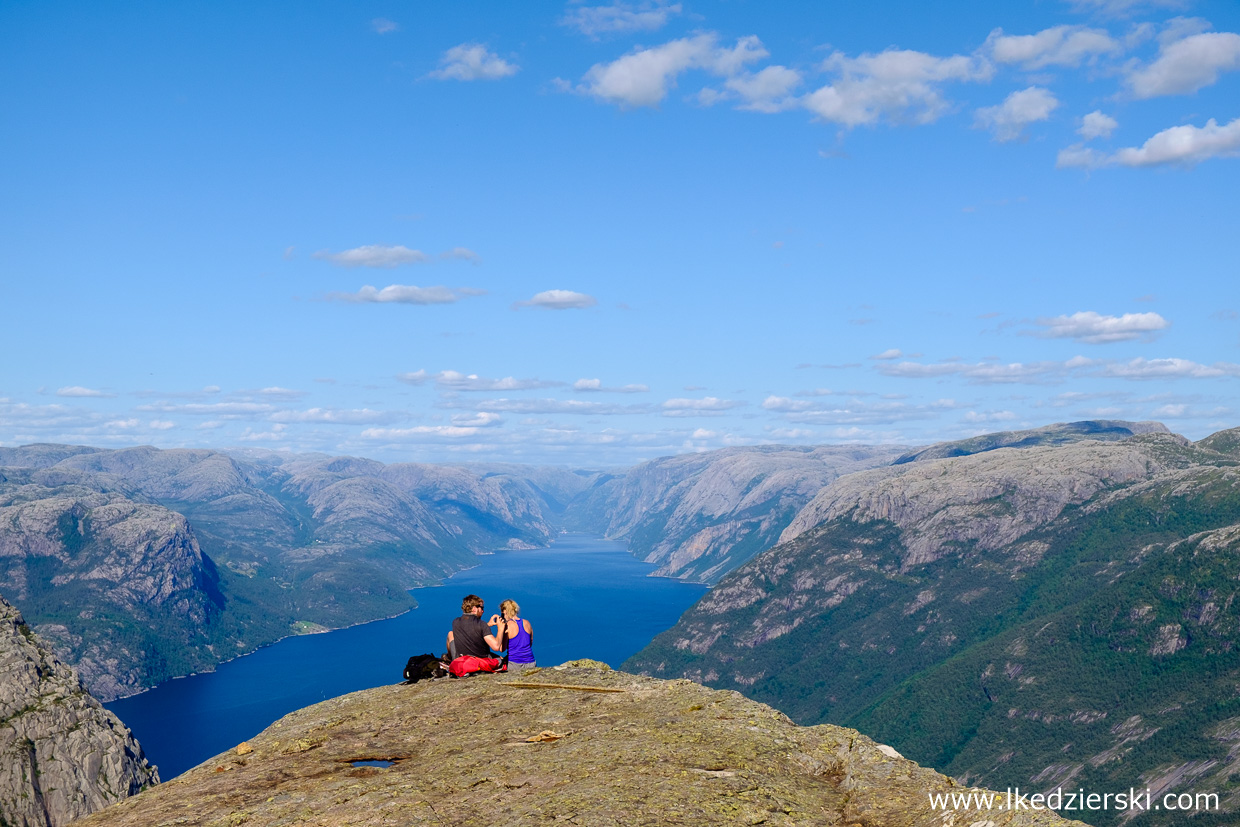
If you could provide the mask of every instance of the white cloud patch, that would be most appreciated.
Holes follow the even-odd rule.
[[[56,391],[56,395],[60,397],[73,398],[114,398],[115,394],[96,389],[88,388],[80,386],[70,386],[61,388]]]
[[[465,43],[447,50],[441,58],[439,69],[430,73],[430,77],[442,80],[472,81],[479,80],[495,80],[510,76],[519,71],[518,66],[503,59],[479,43]]]
[[[538,389],[562,386],[565,382],[546,380],[540,380],[536,378],[520,379],[509,377],[498,379],[491,379],[472,374],[467,375],[456,371],[448,370],[441,372],[435,376],[436,385],[442,389],[454,391],[504,391]]]
[[[467,414],[456,414],[451,417],[452,425],[460,427],[472,427],[477,428],[499,426],[503,421],[502,417],[496,413],[486,411]]]
[[[1003,64],[1018,64],[1025,70],[1035,70],[1053,66],[1075,67],[1104,55],[1121,53],[1123,46],[1103,30],[1087,28],[1082,26],[1061,25],[1043,30],[1033,35],[1004,35],[1001,29],[995,29],[988,38],[984,48],[996,62]]]
[[[428,262],[429,257],[423,252],[400,245],[366,245],[336,253],[324,250],[316,252],[312,256],[317,259],[328,261],[339,266],[348,267],[392,268],[408,264]]]
[[[864,54],[854,59],[836,51],[820,67],[836,76],[833,82],[807,95],[803,104],[821,119],[850,127],[875,124],[881,120],[931,123],[950,109],[940,87],[949,82],[975,82],[989,79],[993,70],[988,61],[977,57],[955,56],[942,58],[921,52],[893,49],[877,54]]]
[[[873,360],[891,360],[900,358],[904,355],[901,350],[892,348],[871,356],[869,358]]]
[[[1108,138],[1119,125],[1115,119],[1103,113],[1099,109],[1083,116],[1078,133],[1086,140],[1091,140],[1097,138]]]
[[[537,307],[555,310],[591,308],[597,304],[597,299],[590,295],[568,290],[554,289],[537,293],[531,299],[514,303],[513,308],[528,307]]]
[[[1173,127],[1155,134],[1140,147],[1123,148],[1111,154],[1101,153],[1078,144],[1060,151],[1056,165],[1061,168],[1077,167],[1092,168],[1111,166],[1144,167],[1164,165],[1192,166],[1208,159],[1240,155],[1240,117],[1221,127],[1212,118],[1202,127],[1187,125]]]
[[[271,421],[285,423],[309,423],[354,425],[361,424],[378,424],[404,418],[404,414],[366,409],[340,409],[316,407],[299,411],[279,411],[268,417]]]
[[[1034,86],[1012,93],[1000,105],[978,109],[976,113],[976,125],[989,129],[997,141],[1004,142],[1016,140],[1022,137],[1026,126],[1032,123],[1047,120],[1055,109],[1059,106],[1059,102],[1048,89]]]
[[[1083,343],[1102,344],[1143,339],[1148,340],[1156,333],[1169,327],[1170,323],[1157,313],[1129,313],[1118,316],[1107,316],[1091,311],[1038,319],[1036,323],[1044,329],[1036,335],[1045,338],[1070,338]]]
[[[649,3],[633,4],[620,2],[605,6],[583,6],[570,10],[561,20],[562,24],[576,29],[584,35],[595,38],[603,34],[613,34],[640,31],[653,31],[663,27],[671,17],[681,14],[683,7],[679,4]]]
[[[637,50],[612,62],[591,67],[575,90],[624,106],[657,106],[674,86],[679,75],[691,69],[703,70],[722,77],[734,76],[748,64],[769,56],[757,36],[742,37],[733,48],[719,47],[717,34],[705,33],[693,37],[675,40],[659,46]]]
[[[180,404],[160,403],[138,406],[135,410],[142,412],[190,415],[203,415],[224,418],[232,418],[249,417],[274,413],[277,409],[272,404],[248,402],[223,402],[206,404],[198,403]]]
[[[362,431],[361,438],[368,440],[391,441],[419,440],[426,438],[443,438],[458,439],[476,436],[479,431],[479,427],[449,425],[447,426],[417,426],[402,429],[382,428],[367,428]]]
[[[1240,376],[1240,364],[1218,362],[1211,365],[1205,365],[1189,360],[1177,358],[1167,358],[1151,359],[1137,358],[1127,362],[1108,365],[1103,372],[1104,376],[1139,380],[1189,378],[1214,378],[1226,376],[1236,377]]]
[[[1150,65],[1133,70],[1127,78],[1128,86],[1136,98],[1149,98],[1167,95],[1190,94],[1217,82],[1221,72],[1240,70],[1240,34],[1224,32],[1195,34],[1163,45],[1157,58]]]
[[[643,384],[630,384],[622,386],[603,386],[601,379],[586,379],[582,378],[573,383],[573,390],[579,392],[633,393],[649,392],[649,387]]]
[[[480,262],[481,258],[476,252],[464,247],[456,247],[440,254],[440,259],[448,259],[465,260],[476,264]]]
[[[716,415],[746,405],[745,401],[721,399],[714,397],[705,397],[700,399],[684,398],[675,398],[667,400],[660,405],[664,416],[687,416]]]
[[[799,72],[783,66],[775,65],[766,67],[755,73],[745,73],[727,79],[724,85],[731,92],[738,96],[742,102],[738,108],[767,113],[772,113],[794,108],[800,104],[799,99],[793,95],[794,90],[802,83],[802,78]]]
[[[160,431],[174,429],[176,426],[174,422],[166,420],[152,420],[148,422],[148,426],[150,429]]]
[[[373,31],[381,35],[395,32],[400,30],[399,24],[389,19],[379,17],[371,20],[371,27]]]
[[[425,305],[454,303],[465,297],[483,295],[485,291],[474,288],[451,288],[443,286],[422,287],[411,285],[394,284],[380,289],[370,285],[363,286],[357,293],[331,293],[326,296],[327,300],[351,303],[391,303]]]
[[[587,401],[575,399],[551,399],[547,398],[528,400],[502,398],[490,400],[464,402],[459,400],[445,400],[438,404],[441,408],[469,408],[470,410],[523,415],[556,414],[593,415],[625,415],[650,413],[655,409],[650,405],[621,405]]]

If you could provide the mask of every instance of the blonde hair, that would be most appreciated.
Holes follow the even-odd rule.
[[[506,599],[500,605],[501,612],[507,613],[510,618],[515,618],[519,616],[519,605],[514,600]]]

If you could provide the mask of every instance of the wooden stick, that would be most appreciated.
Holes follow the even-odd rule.
[[[617,688],[609,688],[579,685],[575,685],[534,682],[501,682],[500,685],[517,688],[537,688],[564,689],[580,691],[610,693],[623,693],[628,690]]]

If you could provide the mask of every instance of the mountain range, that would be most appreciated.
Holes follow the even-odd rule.
[[[777,705],[801,724],[832,722],[856,727],[918,761],[969,783],[1026,790],[1151,788],[1152,793],[1206,791],[1219,794],[1222,812],[1196,813],[1194,824],[1230,823],[1240,800],[1240,601],[1240,428],[1194,442],[1144,424],[1118,434],[1094,423],[945,444],[901,456],[895,465],[853,473],[828,484],[797,515],[774,546],[728,574],[673,627],[624,666],[661,677],[686,677]],[[1142,819],[1153,824],[1177,824],[1174,814],[1152,813]],[[1092,823],[1115,823],[1125,814],[1098,813]]]

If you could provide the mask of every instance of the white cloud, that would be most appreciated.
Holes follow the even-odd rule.
[[[498,426],[503,422],[502,417],[498,413],[484,411],[470,414],[456,414],[451,417],[452,425],[460,427],[472,427],[476,428]]]
[[[1128,313],[1121,316],[1105,316],[1092,311],[1038,319],[1037,324],[1045,328],[1036,335],[1045,338],[1069,338],[1085,343],[1100,344],[1151,338],[1154,333],[1165,329],[1171,324],[1158,313]]]
[[[224,418],[233,418],[269,414],[277,410],[272,404],[244,402],[223,402],[206,404],[200,403],[179,404],[160,403],[138,406],[135,410],[142,412],[190,415],[206,415]]]
[[[484,45],[473,43],[465,43],[447,50],[441,58],[440,69],[430,73],[430,77],[443,80],[471,81],[478,80],[496,80],[515,74],[520,68],[516,65],[508,62],[491,52]]]
[[[261,395],[271,397],[277,397],[291,399],[297,398],[306,395],[306,391],[285,388],[276,386],[263,388],[257,392]]]
[[[939,87],[948,82],[971,82],[989,79],[993,69],[985,59],[957,55],[943,58],[920,52],[894,49],[877,54],[864,54],[853,59],[837,51],[822,64],[822,70],[838,75],[834,81],[806,96],[804,105],[820,118],[849,127],[873,124],[883,119],[919,123],[933,122],[950,108]]]
[[[424,305],[453,303],[464,297],[482,295],[485,291],[473,288],[450,288],[443,286],[420,287],[412,285],[393,284],[380,289],[370,285],[363,286],[357,293],[331,293],[326,296],[327,300],[354,303],[395,303]]]
[[[566,383],[560,381],[540,380],[536,378],[520,379],[509,377],[498,379],[489,379],[473,374],[468,375],[447,369],[434,376],[437,386],[446,390],[457,391],[504,391],[538,389],[561,386]]]
[[[476,264],[482,259],[476,252],[464,247],[456,247],[440,254],[440,259],[451,259],[466,260]]]
[[[649,391],[649,387],[643,384],[632,384],[621,386],[603,386],[601,379],[586,379],[582,378],[573,383],[573,389],[578,392],[635,393]]]
[[[1153,410],[1152,415],[1158,417],[1177,418],[1182,417],[1188,412],[1188,406],[1185,404],[1165,404]]]
[[[755,73],[747,73],[728,78],[725,82],[725,87],[742,99],[741,109],[770,113],[782,111],[798,106],[800,102],[792,93],[802,82],[801,74],[784,66],[774,65],[766,67]]]
[[[399,24],[386,18],[379,17],[371,20],[371,26],[372,30],[379,34],[386,34],[400,30]]]
[[[176,426],[174,422],[166,420],[152,420],[148,423],[148,427],[154,430],[167,430],[175,428]]]
[[[1103,113],[1099,109],[1095,111],[1083,116],[1081,125],[1077,132],[1086,140],[1091,140],[1095,138],[1108,138],[1119,125],[1115,119]]]
[[[718,46],[716,33],[706,33],[689,38],[678,39],[659,46],[637,50],[610,63],[594,65],[585,75],[577,90],[610,102],[628,106],[656,106],[665,98],[670,87],[674,87],[678,76],[689,69],[701,69],[723,77],[735,75],[747,64],[769,55],[756,36],[739,38],[735,47],[730,49]]]
[[[714,397],[705,397],[700,399],[678,398],[669,399],[662,403],[663,416],[682,416],[715,415],[746,405],[745,401],[721,399]]]
[[[369,440],[399,441],[423,437],[443,437],[456,439],[475,436],[479,431],[479,427],[449,425],[451,426],[417,426],[403,429],[381,428],[367,428],[362,431],[361,438]]]
[[[1067,363],[1056,362],[1012,363],[1007,364],[986,362],[972,364],[958,363],[942,363],[929,365],[905,361],[900,363],[880,365],[877,370],[884,375],[901,378],[937,378],[949,376],[961,376],[973,384],[998,384],[1027,383],[1038,384],[1062,380],[1073,368]]]
[[[871,356],[869,358],[873,360],[890,360],[899,358],[904,355],[901,350],[892,348]]]
[[[1010,411],[1004,410],[999,411],[984,412],[970,411],[966,412],[963,417],[964,421],[971,424],[977,424],[997,422],[1005,422],[1016,419],[1016,414]]]
[[[682,8],[681,4],[645,3],[638,5],[621,2],[606,6],[588,6],[572,9],[562,18],[561,23],[574,28],[593,39],[602,34],[657,30],[666,24],[670,17],[681,14]]]
[[[998,142],[1006,142],[1021,139],[1025,127],[1031,123],[1047,120],[1052,112],[1059,106],[1059,102],[1049,90],[1039,87],[1034,86],[1012,93],[1000,105],[977,109],[976,114],[977,125],[990,129]]]
[[[1110,166],[1144,167],[1169,164],[1189,166],[1211,158],[1240,156],[1240,117],[1220,127],[1213,118],[1202,127],[1184,125],[1170,128],[1156,134],[1139,147],[1123,148],[1109,155],[1076,145],[1066,148],[1059,153],[1057,164],[1059,168],[1076,167],[1092,168]]]
[[[515,302],[512,308],[527,307],[538,307],[556,310],[588,308],[597,304],[597,299],[590,295],[568,290],[554,289],[537,293],[530,300]]]
[[[75,398],[112,398],[116,395],[104,391],[78,386],[61,387],[56,391],[56,395],[60,397]]]
[[[1230,363],[1220,362],[1208,366],[1189,360],[1177,358],[1166,358],[1152,359],[1136,358],[1128,362],[1108,365],[1104,370],[1104,376],[1141,380],[1152,379],[1194,378],[1212,378],[1226,376],[1240,376],[1240,365]]]
[[[109,421],[105,423],[105,427],[117,429],[123,429],[127,430],[136,428],[141,424],[137,418],[129,418],[129,419]]]
[[[1061,25],[1044,30],[1032,35],[1009,36],[1003,34],[1001,29],[996,29],[990,34],[984,47],[996,62],[1006,64],[1020,64],[1025,70],[1034,70],[1052,66],[1078,66],[1084,61],[1094,59],[1101,55],[1122,52],[1121,44],[1104,31],[1080,26]]]
[[[625,415],[651,413],[654,409],[652,405],[622,405],[570,399],[563,400],[546,398],[529,400],[503,399],[464,402],[453,400],[443,400],[438,407],[449,408],[468,408],[472,410],[525,415],[547,414],[600,415]]]
[[[423,252],[400,245],[365,245],[336,253],[323,250],[313,254],[314,258],[328,261],[339,266],[352,268],[360,266],[376,268],[391,268],[412,263],[422,263],[430,258]]]
[[[278,411],[269,417],[270,421],[288,423],[356,424],[375,424],[387,422],[404,417],[399,413],[378,411],[369,409],[355,409],[347,410],[318,407],[300,411]]]
[[[1138,98],[1148,98],[1165,95],[1190,94],[1217,82],[1220,72],[1240,70],[1240,34],[1227,32],[1195,34],[1163,45],[1157,59],[1149,65],[1135,70],[1126,79],[1133,94]]]

